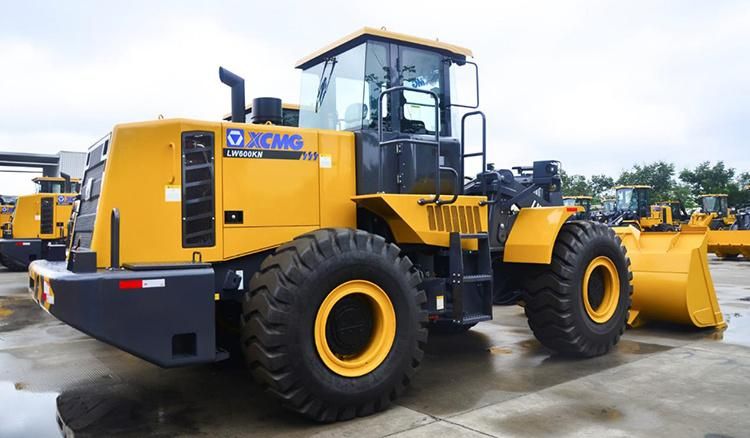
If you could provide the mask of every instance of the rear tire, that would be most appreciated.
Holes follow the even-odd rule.
[[[560,354],[579,357],[592,357],[607,353],[618,341],[625,329],[631,302],[632,286],[632,276],[625,248],[612,230],[603,224],[585,221],[574,221],[565,223],[559,233],[553,250],[552,261],[549,265],[534,267],[525,281],[524,290],[525,312],[531,329],[542,344]]]
[[[243,304],[243,350],[254,377],[287,407],[317,421],[327,422],[368,415],[384,409],[406,389],[422,359],[427,337],[426,293],[418,289],[420,278],[409,259],[400,255],[400,249],[377,235],[350,229],[322,229],[301,236],[283,245],[267,258],[252,279]],[[337,298],[353,284],[373,294],[349,292],[348,298]],[[377,356],[367,356],[374,347]],[[378,357],[372,360],[359,358]]]

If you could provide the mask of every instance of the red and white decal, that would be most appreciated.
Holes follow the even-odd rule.
[[[55,302],[54,298],[54,294],[52,292],[48,282],[47,281],[43,281],[43,292],[44,300],[48,303],[53,305]]]
[[[15,246],[30,246],[31,243],[29,242],[17,242],[16,241]]]
[[[119,280],[119,289],[133,289],[156,288],[161,288],[165,287],[165,279],[145,279],[123,280]]]

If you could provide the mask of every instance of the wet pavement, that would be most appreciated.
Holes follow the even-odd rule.
[[[378,415],[330,425],[317,425],[286,411],[254,385],[240,360],[169,370],[159,368],[91,338],[57,321],[38,307],[26,296],[27,275],[0,271],[0,437],[31,436],[109,436],[115,434],[137,436],[248,436],[436,436],[654,436],[737,437],[750,435],[750,295],[750,262],[711,260],[710,266],[722,310],[729,325],[725,331],[695,330],[665,325],[654,325],[627,331],[614,353],[588,360],[564,359],[551,355],[532,337],[520,307],[495,307],[495,321],[479,325],[464,335],[431,337],[421,369],[409,390],[393,407]]]

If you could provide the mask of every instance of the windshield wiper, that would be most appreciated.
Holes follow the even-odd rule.
[[[329,84],[335,68],[337,61],[335,57],[333,57],[325,60],[319,83],[315,108],[315,113],[317,113],[325,98]],[[329,65],[330,63],[330,69],[328,73],[326,77],[326,71]]]

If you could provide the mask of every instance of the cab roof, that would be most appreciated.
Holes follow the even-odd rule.
[[[726,197],[729,195],[727,194],[703,194],[698,196],[700,197],[698,198],[713,197]]]
[[[563,196],[563,199],[582,199],[591,200],[594,198],[591,196],[581,195],[578,195],[574,196]]]
[[[377,29],[369,27],[364,27],[340,39],[297,61],[295,68],[305,69],[319,63],[323,59],[343,52],[368,40],[377,40],[387,42],[394,42],[424,48],[442,53],[452,57],[464,60],[468,57],[473,57],[472,50],[437,40],[432,40],[389,31],[382,29]]]
[[[622,189],[652,189],[652,186],[646,185],[622,185],[618,186],[614,187],[615,190]]]

